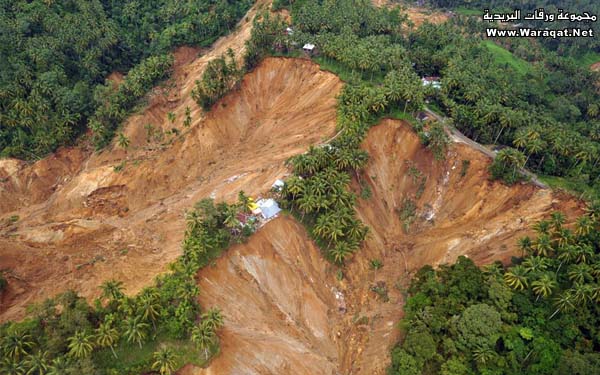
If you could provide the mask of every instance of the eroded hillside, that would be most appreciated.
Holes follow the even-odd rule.
[[[98,154],[87,154],[79,148],[65,150],[30,166],[3,160],[0,169],[6,177],[2,183],[3,221],[0,243],[0,262],[10,278],[9,296],[2,306],[2,320],[22,317],[26,304],[46,298],[71,287],[87,297],[98,296],[98,287],[103,281],[113,278],[124,281],[128,292],[133,292],[146,285],[173,260],[179,255],[184,228],[184,211],[202,198],[230,199],[236,197],[239,190],[255,195],[268,190],[273,182],[288,173],[284,163],[290,156],[301,153],[309,146],[332,136],[335,124],[335,96],[342,84],[334,75],[320,71],[317,66],[305,60],[267,59],[243,80],[239,89],[227,97],[204,117],[194,110],[194,124],[170,145],[160,146],[146,143],[143,124],[150,121],[166,123],[166,111],[183,111],[186,106],[197,107],[187,96],[174,103],[158,95],[148,109],[129,120],[126,130],[132,140],[132,152],[115,148]],[[123,159],[127,162],[120,172],[114,169]],[[8,217],[19,216],[15,223],[8,224]],[[185,82],[194,80],[195,76],[188,74]]]
[[[206,306],[221,306],[226,318],[222,339],[222,352],[206,370],[187,368],[186,374],[275,374],[284,373],[307,374],[383,374],[388,363],[389,348],[398,340],[396,324],[401,317],[403,300],[401,290],[406,284],[409,274],[423,265],[454,261],[459,255],[467,255],[481,265],[498,259],[507,261],[516,251],[515,240],[530,231],[526,225],[558,209],[573,215],[579,208],[575,201],[529,185],[508,186],[488,181],[488,156],[463,144],[453,145],[445,161],[435,161],[431,152],[425,149],[409,125],[395,120],[385,120],[371,129],[363,146],[372,157],[360,179],[371,188],[372,198],[359,201],[359,216],[370,226],[371,232],[364,246],[343,271],[344,280],[336,279],[336,268],[324,261],[302,227],[289,215],[276,219],[251,238],[248,243],[234,247],[212,267],[200,271],[201,303]],[[414,220],[406,233],[400,212],[406,199],[413,199],[417,208]],[[370,289],[374,286],[386,288],[389,299],[387,303]],[[369,265],[370,259],[380,259],[384,266],[375,272]],[[470,160],[470,165],[463,177],[461,170],[462,160]],[[415,197],[424,178],[424,191]]]

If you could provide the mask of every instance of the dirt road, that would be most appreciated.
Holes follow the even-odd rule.
[[[445,124],[445,128],[452,141],[456,143],[464,143],[478,150],[489,157],[495,159],[497,153],[474,141],[463,134],[453,126],[447,125],[447,118],[439,115],[425,106],[424,111],[435,118],[439,121]],[[548,186],[539,180],[535,174],[525,169],[521,169],[520,172],[524,175],[535,185],[543,189],[548,189]]]

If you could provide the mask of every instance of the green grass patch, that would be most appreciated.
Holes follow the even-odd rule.
[[[366,72],[364,73],[358,70],[354,71],[338,61],[333,59],[322,56],[316,56],[311,59],[320,65],[321,69],[332,73],[338,76],[343,82],[348,82],[354,79],[359,78],[366,83],[373,85],[382,83],[385,77],[385,73],[373,73],[373,74]]]
[[[460,15],[467,16],[478,16],[483,17],[483,13],[482,10],[463,7],[459,7],[454,9],[454,12]]]
[[[589,68],[595,63],[600,62],[600,53],[593,51],[589,51],[584,54],[580,56],[574,56],[573,58],[580,67]]]
[[[442,117],[443,117],[447,116],[444,114],[444,112],[437,103],[431,102],[426,105],[427,109],[428,108],[433,112],[438,115]]]
[[[600,199],[600,191],[595,190],[595,189],[584,182],[574,180],[570,178],[564,177],[552,176],[537,174],[538,179],[543,182],[552,188],[555,189],[563,190],[579,198],[587,200],[595,200]]]
[[[386,113],[384,117],[388,117],[394,119],[406,121],[410,123],[411,124],[413,124],[417,122],[416,118],[411,114],[403,111],[402,108],[398,107],[392,107],[388,113]]]
[[[499,46],[491,41],[487,40],[482,42],[485,47],[492,53],[496,62],[500,65],[507,65],[511,67],[516,70],[519,74],[524,75],[531,72],[532,68],[530,64],[526,61],[515,56],[509,51],[504,48]]]
[[[112,351],[108,348],[96,351],[93,356],[93,360],[97,368],[107,369],[109,374],[113,373],[118,374],[135,374],[144,373],[151,370],[152,363],[154,362],[153,355],[161,346],[171,347],[176,354],[176,370],[187,364],[191,364],[201,367],[205,366],[215,353],[216,355],[219,350],[218,343],[212,346],[208,354],[208,359],[206,359],[204,351],[199,349],[189,340],[176,340],[170,339],[165,335],[158,335],[157,337],[144,343],[141,348],[136,344],[127,343],[122,341],[115,349],[117,358],[114,357]]]

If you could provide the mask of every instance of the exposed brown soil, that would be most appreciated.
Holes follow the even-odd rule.
[[[336,279],[337,268],[324,261],[302,227],[289,217],[278,218],[259,231],[246,244],[235,246],[213,266],[200,271],[201,302],[205,307],[220,306],[227,320],[222,336],[222,352],[207,369],[185,368],[184,374],[383,374],[388,362],[389,348],[399,339],[396,324],[402,316],[403,297],[399,289],[407,285],[409,274],[424,265],[452,262],[460,255],[467,255],[481,265],[497,259],[507,261],[516,252],[515,239],[530,232],[528,225],[559,208],[571,216],[580,209],[577,202],[530,185],[505,186],[488,180],[489,157],[463,144],[454,144],[445,161],[438,162],[421,145],[416,134],[404,122],[385,120],[370,130],[363,146],[372,157],[361,179],[372,191],[371,199],[359,201],[358,214],[372,230],[364,246],[343,271],[345,278],[341,282]],[[398,212],[405,197],[414,199],[418,208],[415,221],[405,234]],[[411,167],[418,169],[427,182],[419,200],[415,196],[419,184],[408,174]],[[386,286],[390,302],[383,302],[370,288],[375,285]],[[384,265],[379,271],[370,270],[370,259],[381,259]],[[465,176],[460,173],[462,160],[470,160],[471,164]]]
[[[124,281],[127,293],[133,293],[145,286],[180,254],[185,210],[204,197],[233,200],[240,189],[255,196],[268,190],[272,182],[288,173],[284,160],[335,134],[335,97],[343,85],[338,78],[305,59],[269,58],[244,78],[239,88],[219,102],[209,113],[203,113],[188,95],[209,60],[232,48],[239,57],[250,32],[250,22],[243,21],[235,33],[219,40],[209,52],[186,48],[177,50],[174,78],[151,94],[146,108],[129,118],[123,130],[132,142],[127,152],[115,146],[96,154],[82,146],[64,149],[32,165],[14,160],[0,160],[0,269],[8,271],[9,291],[1,298],[0,321],[22,318],[27,305],[71,288],[90,299],[98,295],[98,285],[111,277]],[[528,225],[558,208],[572,217],[580,208],[578,201],[529,185],[506,186],[488,180],[488,157],[464,144],[453,144],[445,161],[436,162],[407,124],[387,119],[371,129],[363,146],[372,158],[359,179],[372,190],[372,198],[359,201],[358,214],[372,230],[363,247],[343,270],[344,280],[336,279],[337,268],[324,260],[302,226],[286,215],[270,222],[244,244],[235,246],[198,276],[203,307],[219,306],[225,314],[221,353],[206,370],[187,366],[181,374],[384,374],[390,346],[399,338],[396,324],[402,313],[402,290],[417,267],[451,261],[464,254],[481,264],[497,259],[505,261],[515,254],[515,239],[529,232]],[[398,214],[407,197],[413,199],[418,210],[407,232]],[[146,124],[165,132],[176,127],[181,135],[164,134],[163,139],[147,139]],[[388,288],[389,302],[382,301],[370,288],[375,284]],[[189,129],[182,126],[186,107],[191,108],[193,120]],[[369,268],[370,259],[380,259],[384,266],[377,272]],[[470,160],[470,168],[461,176],[462,160]],[[168,111],[177,115],[173,125],[167,120]],[[248,20],[265,2],[260,2],[251,11]],[[359,181],[353,181],[355,191],[359,192]]]
[[[591,70],[594,71],[600,71],[600,62],[595,62],[597,63],[592,64],[590,67]]]
[[[409,19],[413,23],[415,27],[419,27],[421,25],[425,22],[428,22],[434,24],[439,24],[444,22],[451,16],[447,13],[436,10],[428,9],[423,7],[411,6],[404,6],[403,11],[408,15]],[[391,8],[400,6],[399,4],[389,0],[372,0],[373,5],[380,7],[387,7]]]
[[[126,152],[117,148],[98,154],[87,155],[78,148],[62,150],[55,155],[29,166],[15,161],[3,161],[0,170],[4,178],[0,192],[1,212],[0,221],[7,223],[0,230],[0,265],[10,271],[11,298],[2,305],[2,320],[22,317],[26,303],[40,300],[72,287],[87,297],[98,296],[98,285],[109,278],[123,280],[129,293],[151,283],[154,276],[179,255],[184,228],[184,211],[200,199],[210,196],[220,199],[234,199],[240,189],[254,195],[268,190],[274,180],[287,174],[284,160],[333,135],[335,124],[335,97],[342,84],[333,74],[320,71],[317,66],[306,60],[290,59],[267,59],[254,71],[245,77],[238,90],[225,98],[207,115],[202,115],[187,97],[173,103],[154,103],[146,110],[130,119],[125,130],[132,140],[132,149]],[[147,143],[140,127],[151,119],[167,123],[165,112],[170,109],[177,111],[186,106],[194,107],[194,122],[188,131],[180,126],[184,135],[161,147]],[[121,173],[113,168],[123,160],[127,161]],[[8,225],[8,217],[19,215],[17,223]],[[186,81],[192,81],[197,77],[190,73]]]

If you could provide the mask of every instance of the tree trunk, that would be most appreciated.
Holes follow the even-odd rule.
[[[500,136],[505,128],[504,126],[503,126],[498,134],[495,139],[493,143],[496,144],[497,141]]]
[[[117,356],[115,351],[114,350],[113,346],[111,344],[110,348],[113,354],[113,355],[115,358],[116,359],[119,357]]]

